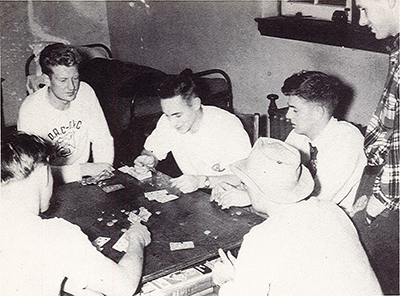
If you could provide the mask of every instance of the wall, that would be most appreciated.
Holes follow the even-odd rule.
[[[233,82],[234,106],[238,111],[246,113],[260,112],[265,113],[267,109],[266,94],[273,93],[281,94],[280,89],[285,78],[303,69],[324,71],[339,76],[354,89],[355,98],[347,119],[366,124],[377,103],[387,72],[387,55],[362,51],[263,36],[259,34],[254,18],[263,16],[276,15],[278,4],[274,1],[255,2],[251,1],[154,1],[147,2],[107,2],[107,8],[111,45],[116,57],[160,69],[168,73],[177,73],[186,68],[198,71],[214,68],[220,68],[229,74]],[[284,106],[287,102],[281,98],[279,105]]]
[[[2,78],[7,79],[3,83],[5,120],[7,125],[15,124],[19,107],[26,94],[25,88],[24,65],[26,58],[32,53],[28,46],[40,40],[53,41],[66,40],[76,44],[102,42],[111,45],[115,57],[160,69],[168,73],[177,73],[186,68],[198,71],[213,68],[223,69],[229,74],[233,82],[234,106],[238,111],[246,113],[260,112],[265,113],[267,109],[266,94],[279,92],[284,79],[293,73],[303,69],[324,71],[340,76],[354,89],[355,99],[352,107],[348,115],[348,119],[366,124],[375,107],[386,76],[388,55],[288,40],[279,39],[260,35],[254,18],[277,14],[277,4],[273,1],[148,1],[139,1],[85,2],[81,1],[47,2],[0,2]],[[284,106],[286,102],[282,97],[278,105]]]
[[[6,125],[13,125],[17,122],[19,106],[26,96],[24,66],[27,59],[33,52],[31,48],[40,48],[43,43],[64,42],[74,44],[103,43],[110,45],[105,2],[96,1],[92,2],[74,1],[51,2],[41,1],[14,1],[8,2],[0,1],[1,47],[1,77],[6,80],[2,83],[4,99],[3,108]]]

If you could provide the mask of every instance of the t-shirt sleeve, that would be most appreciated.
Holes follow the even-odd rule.
[[[31,134],[34,134],[37,129],[36,127],[37,121],[37,117],[35,113],[34,114],[36,108],[32,106],[32,105],[29,98],[29,96],[23,103],[20,108],[18,116],[17,126],[17,130],[20,131]]]
[[[64,220],[55,218],[57,219],[52,219],[52,225],[49,229],[49,237],[53,238],[46,241],[56,244],[53,249],[59,250],[62,257],[55,265],[65,266],[65,274],[68,279],[66,283],[65,290],[70,293],[74,294],[78,294],[78,291],[86,288],[90,282],[90,276],[94,275],[99,270],[108,270],[114,266],[116,267],[116,263],[107,258],[92,245],[87,236],[83,233],[79,227]]]
[[[223,127],[222,134],[221,132],[222,138],[220,142],[223,147],[221,147],[224,152],[223,154],[223,158],[221,161],[221,166],[229,170],[229,165],[244,158],[248,157],[251,150],[251,145],[249,137],[242,124],[239,119],[232,115],[228,121],[224,122]]]
[[[158,160],[162,160],[166,158],[167,154],[171,151],[171,143],[174,142],[170,139],[175,131],[173,131],[165,115],[162,115],[157,123],[156,127],[153,131],[147,138],[144,145],[145,149],[151,152],[156,156]]]

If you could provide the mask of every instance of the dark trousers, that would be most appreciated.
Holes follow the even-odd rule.
[[[370,225],[366,222],[366,208],[353,216],[352,220],[359,234],[362,243],[365,249],[372,266],[380,283],[383,293],[387,295],[399,295],[399,211],[392,211],[386,210],[379,215]],[[356,196],[356,199],[363,195],[372,196],[372,189],[375,178],[381,168],[377,167],[366,167]]]

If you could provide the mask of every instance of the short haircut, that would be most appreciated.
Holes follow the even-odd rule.
[[[37,136],[20,132],[16,132],[4,137],[1,141],[1,180],[2,184],[9,181],[26,179],[39,165],[48,165],[50,160],[51,146],[45,142],[45,140]]]
[[[302,71],[293,75],[285,80],[283,87],[281,89],[285,95],[295,95],[300,97],[305,100],[320,104],[328,110],[332,114],[333,114],[341,98],[344,87],[338,79],[321,72],[313,71]]]
[[[192,103],[192,99],[199,96],[199,92],[198,87],[192,78],[188,75],[184,74],[180,74],[180,75],[168,77],[159,87],[157,91],[160,99],[169,99],[177,96],[181,96],[184,101],[190,106]]]
[[[49,75],[53,74],[52,67],[60,65],[70,67],[75,65],[79,65],[82,59],[81,56],[75,47],[61,43],[55,43],[45,47],[40,54],[39,63],[41,67],[44,74]]]

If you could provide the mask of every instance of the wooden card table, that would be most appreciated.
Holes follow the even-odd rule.
[[[105,181],[107,185],[116,184],[122,184],[125,188],[107,194],[97,185],[82,185],[77,182],[64,185],[55,189],[50,208],[42,217],[59,217],[71,222],[80,226],[83,232],[93,241],[98,237],[109,237],[110,241],[106,243],[101,252],[118,263],[124,253],[116,251],[112,247],[122,235],[124,230],[129,228],[130,223],[127,219],[129,212],[136,211],[143,206],[152,214],[147,222],[141,222],[147,226],[152,236],[152,242],[145,250],[145,258],[142,283],[144,283],[167,274],[186,268],[217,256],[219,247],[225,250],[231,250],[239,247],[245,234],[255,225],[261,223],[264,219],[248,211],[238,208],[232,208],[228,210],[221,210],[218,205],[209,201],[209,194],[200,190],[189,194],[182,194],[169,186],[169,177],[160,173],[153,173],[153,177],[141,182],[126,174],[115,170],[115,176]],[[149,200],[144,197],[144,192],[166,189],[171,193],[179,195],[178,199],[164,203]],[[170,251],[170,242],[184,242],[191,240],[194,244],[194,248],[190,249]]]

